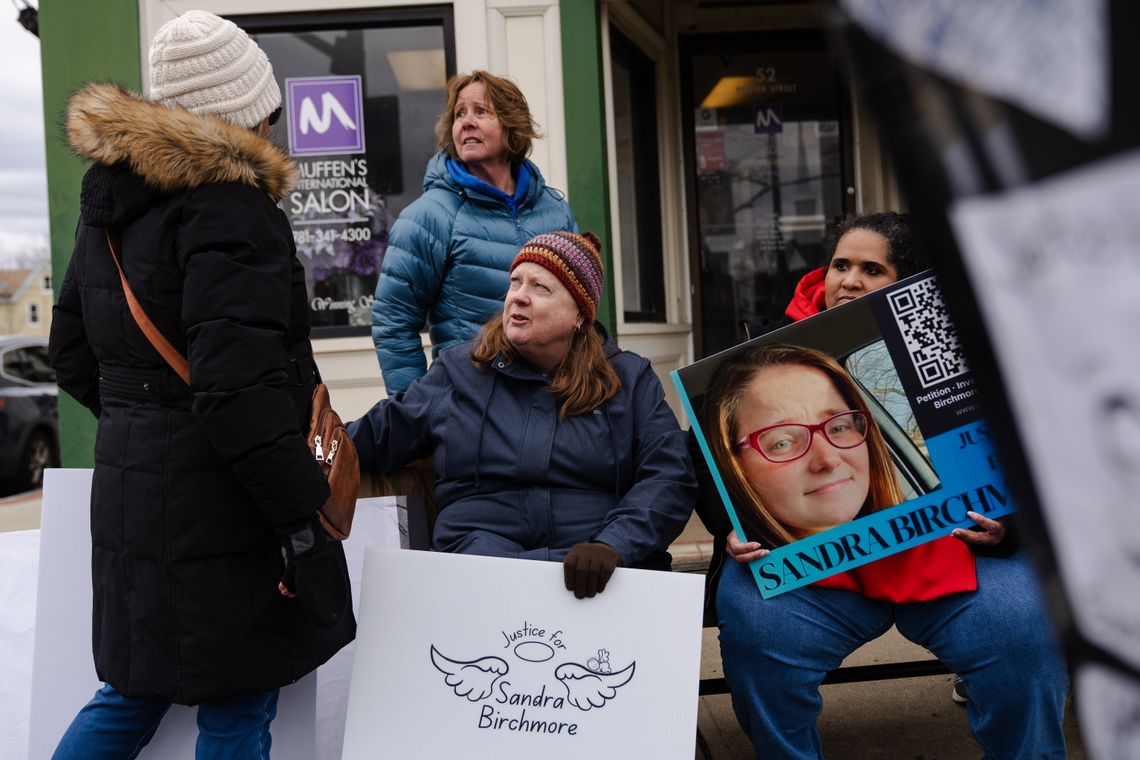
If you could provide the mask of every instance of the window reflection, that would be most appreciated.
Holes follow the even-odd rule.
[[[807,42],[798,49],[766,49],[763,40],[721,46],[713,53],[695,43],[689,62],[695,167],[703,356],[728,348],[742,338],[741,321],[771,323],[780,319],[801,276],[822,264],[822,243],[828,225],[843,216],[843,152],[839,80],[828,54],[820,42]]]
[[[299,170],[298,187],[281,205],[291,222],[310,297],[310,321],[316,335],[365,334],[371,324],[370,307],[387,243],[388,230],[401,211],[421,194],[424,168],[435,151],[434,123],[445,104],[444,86],[454,64],[454,44],[450,34],[450,11],[421,14],[420,19],[409,19],[407,13],[372,12],[366,23],[345,23],[343,28],[329,28],[329,16],[315,17],[309,29],[295,17],[268,18],[247,28],[271,59],[283,94],[284,115],[271,130],[271,139],[293,153]]]

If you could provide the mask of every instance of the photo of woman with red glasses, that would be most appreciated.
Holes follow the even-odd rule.
[[[1062,723],[1068,682],[1064,664],[1051,633],[1028,563],[1021,555],[974,553],[967,543],[949,535],[765,599],[746,564],[725,561],[716,595],[721,657],[736,717],[753,744],[756,757],[813,760],[825,756],[816,723],[823,707],[819,684],[851,652],[895,626],[905,638],[927,648],[968,683],[967,723],[987,758],[1064,758]],[[905,501],[883,434],[852,379],[830,354],[797,345],[746,345],[716,369],[701,406],[701,427],[744,533],[740,540],[757,544],[756,556]]]
[[[747,350],[722,367],[709,392],[704,408],[710,412],[704,426],[714,458],[722,465],[722,476],[749,539],[771,546],[780,546],[903,501],[882,435],[853,382],[836,361],[821,351],[795,346],[769,345]]]

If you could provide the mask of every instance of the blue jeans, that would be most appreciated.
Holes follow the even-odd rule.
[[[153,736],[171,703],[160,698],[131,698],[122,695],[106,683],[75,717],[55,750],[52,760],[128,760],[136,758]],[[252,692],[202,703],[197,708],[198,737],[195,757],[199,760],[269,760],[271,743],[269,725],[276,715],[279,690]]]
[[[1010,558],[977,557],[978,591],[955,594],[927,602],[900,604],[874,600],[846,590],[806,587],[764,600],[748,568],[726,560],[717,598],[722,659],[737,719],[751,739],[757,757],[806,759],[823,757],[816,721],[823,704],[818,688],[824,676],[860,645],[883,634],[894,624],[906,638],[927,648],[969,684],[967,715],[970,731],[988,759],[1065,758],[1063,718],[1069,679],[1028,564],[1020,555]]]

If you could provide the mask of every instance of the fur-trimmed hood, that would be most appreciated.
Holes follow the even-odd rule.
[[[296,167],[286,154],[270,141],[212,115],[198,115],[179,107],[148,101],[113,84],[95,83],[86,86],[71,96],[66,123],[69,142],[76,153],[99,164],[110,166],[124,163],[149,185],[165,193],[172,193],[216,182],[238,182],[261,188],[277,203],[295,186]]]

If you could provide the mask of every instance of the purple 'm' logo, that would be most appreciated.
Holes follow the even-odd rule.
[[[361,77],[357,75],[296,78],[286,78],[288,118],[289,147],[291,155],[304,155],[317,154],[326,155],[360,153],[365,151]]]
[[[754,107],[754,134],[778,134],[783,132],[783,118],[782,105],[777,103],[761,104]]]

